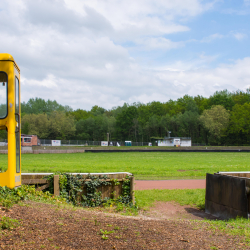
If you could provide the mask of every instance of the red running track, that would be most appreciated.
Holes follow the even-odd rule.
[[[196,189],[200,188],[204,189],[206,185],[206,181],[205,179],[199,180],[201,179],[195,180],[197,179],[193,180],[135,180],[135,190],[140,190],[159,189]]]

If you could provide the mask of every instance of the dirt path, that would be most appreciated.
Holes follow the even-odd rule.
[[[147,210],[143,211],[143,212],[140,216],[153,218],[158,219],[175,219],[180,220],[178,219],[187,220],[204,220],[205,218],[210,220],[214,220],[218,219],[218,218],[208,214],[206,214],[204,210],[201,210],[195,207],[188,205],[181,206],[181,205],[175,202],[162,202],[158,201],[153,204],[155,205],[151,207]]]
[[[176,220],[136,217],[127,217],[114,214],[84,210],[77,208],[64,208],[46,204],[31,202],[26,202],[22,206],[16,205],[9,212],[3,215],[20,220],[20,226],[12,231],[5,230],[1,232],[0,249],[73,249],[167,249],[233,249],[246,249],[246,244],[241,236],[228,235],[218,230],[213,230],[209,229],[208,224],[190,220]]]
[[[191,180],[152,180],[154,181],[148,180],[136,180],[135,183],[135,190],[140,190],[159,189],[195,189],[200,188],[204,189],[206,184],[206,180],[204,179],[198,180],[195,179]]]

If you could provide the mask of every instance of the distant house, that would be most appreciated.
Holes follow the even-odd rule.
[[[40,141],[37,136],[38,135],[29,135],[21,134],[21,146],[29,146],[40,145]]]
[[[192,142],[190,137],[168,137],[160,138],[156,137],[158,138],[150,138],[156,141],[158,146],[170,146],[175,147],[173,146],[180,147],[187,147],[192,146]]]

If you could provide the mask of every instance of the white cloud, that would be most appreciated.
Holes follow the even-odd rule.
[[[183,42],[172,42],[171,40],[161,37],[153,38],[155,37],[149,37],[151,38],[146,38],[136,39],[135,42],[136,46],[137,44],[137,49],[150,50],[168,50],[182,47],[186,44]]]
[[[233,64],[226,65],[222,65],[214,69],[202,69],[182,71],[160,71],[156,74],[158,79],[163,82],[170,85],[171,90],[167,90],[172,93],[174,99],[185,94],[194,95],[198,95],[208,96],[212,94],[218,90],[228,89],[230,91],[234,91],[238,89],[244,90],[250,86],[250,73],[248,69],[250,66],[250,58],[246,58],[242,60],[238,60]],[[160,92],[164,94],[164,91]],[[171,86],[171,82],[173,85]]]
[[[187,1],[178,0],[174,1],[170,0],[159,0],[155,1],[151,0],[139,0],[135,1],[131,0],[123,0],[113,1],[109,0],[105,1],[95,0],[88,0],[84,1],[78,0],[66,0],[67,6],[84,16],[87,16],[86,8],[92,9],[103,16],[111,25],[115,31],[112,35],[113,38],[118,40],[123,39],[127,40],[144,36],[152,35],[155,36],[190,30],[189,28],[176,22],[179,17],[184,17],[186,18],[196,16],[213,7],[213,3],[202,4],[199,0],[185,0]]]
[[[217,33],[215,34],[213,34],[207,37],[204,37],[201,41],[201,42],[208,43],[212,42],[213,40],[220,39],[224,38],[224,35]]]
[[[41,81],[34,79],[30,79],[22,78],[22,85],[26,88],[31,88],[42,87],[48,89],[54,89],[59,88],[59,87],[56,82],[58,81],[55,76],[51,75],[48,75],[46,78]]]
[[[247,35],[243,33],[236,32],[232,32],[230,33],[234,36],[233,37],[240,41],[247,37]]]
[[[156,0],[140,0],[136,1],[128,0],[111,1],[89,0],[84,1],[76,0],[61,1],[57,0],[26,0],[10,1],[4,0],[0,2],[1,18],[0,26],[2,39],[0,41],[1,52],[7,52],[13,55],[21,69],[22,91],[22,101],[28,101],[29,98],[38,97],[55,100],[64,105],[69,105],[75,108],[89,109],[94,105],[99,105],[105,108],[121,105],[125,102],[147,102],[155,100],[166,101],[170,98],[178,98],[185,94],[194,95],[198,94],[207,95],[211,94],[216,90],[226,88],[233,91],[235,86],[244,89],[250,80],[248,70],[250,65],[249,58],[239,61],[234,64],[221,66],[216,69],[207,69],[206,65],[215,60],[216,56],[200,53],[195,60],[188,62],[179,60],[168,65],[164,65],[156,69],[154,65],[147,69],[143,68],[140,61],[131,57],[128,50],[132,47],[139,52],[143,51],[155,53],[163,53],[168,50],[175,49],[185,46],[184,42],[174,42],[167,38],[167,34],[189,31],[189,26],[178,20],[192,18],[211,8],[214,2],[202,5],[203,1],[193,0]],[[222,38],[221,34],[215,34],[203,40],[207,42]]]
[[[68,104],[74,108],[79,108],[90,109],[93,105],[98,105],[108,109],[114,106],[121,105],[125,102],[133,103],[139,101],[145,103],[155,100],[165,102],[170,99],[176,99],[186,94],[193,95],[200,95],[207,96],[211,95],[218,90],[228,89],[230,91],[234,91],[238,89],[244,90],[250,87],[250,74],[249,70],[250,64],[250,57],[245,59],[236,61],[232,64],[222,65],[214,69],[197,68],[196,70],[191,69],[185,70],[176,68],[175,71],[160,69],[151,71],[138,68],[135,71],[133,68],[119,69],[114,75],[110,70],[105,68],[102,70],[96,71],[89,69],[82,73],[82,80],[78,79],[73,80],[56,78],[51,76],[41,80],[40,84],[37,82],[31,83],[33,88],[27,88],[27,80],[24,81],[23,92],[23,96],[31,96],[46,97],[53,100],[56,99],[59,103]],[[52,88],[50,84],[51,78],[55,82]]]

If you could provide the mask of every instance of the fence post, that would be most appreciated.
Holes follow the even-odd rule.
[[[134,188],[134,176],[131,176],[130,181],[130,194],[132,203],[135,204]]]
[[[59,175],[54,175],[54,196],[59,196],[60,195],[59,180]]]

